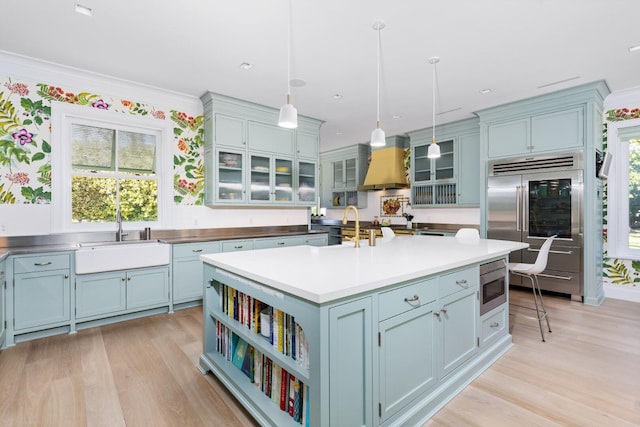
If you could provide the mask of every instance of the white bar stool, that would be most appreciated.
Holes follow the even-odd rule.
[[[550,248],[555,235],[546,239],[541,247],[534,264],[520,263],[509,263],[508,267],[510,272],[520,276],[529,278],[531,281],[534,299],[535,308],[525,307],[524,308],[535,310],[536,312],[543,343],[545,341],[544,332],[542,326],[542,319],[546,321],[548,332],[552,332],[549,325],[548,314],[545,307],[538,281],[537,275],[543,272],[546,268]]]

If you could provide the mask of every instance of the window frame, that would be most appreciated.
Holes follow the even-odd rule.
[[[611,258],[635,260],[640,260],[640,249],[630,249],[629,244],[629,144],[629,137],[621,140],[620,133],[627,133],[628,128],[637,127],[637,132],[640,137],[640,119],[632,119],[616,122],[608,122],[607,127],[607,149],[613,157],[607,185],[607,213],[608,217],[607,246],[607,256]]]
[[[73,173],[71,155],[71,128],[74,123],[92,126],[151,133],[157,134],[156,159],[156,173],[158,189],[158,221],[123,221],[123,228],[132,229],[144,229],[145,227],[164,228],[170,223],[170,204],[173,198],[171,150],[173,139],[173,128],[171,124],[164,121],[122,113],[66,103],[53,101],[51,106],[52,110],[52,147],[51,154],[52,176],[52,204],[51,226],[52,232],[70,232],[115,230],[116,222],[92,223],[72,223],[71,177]]]

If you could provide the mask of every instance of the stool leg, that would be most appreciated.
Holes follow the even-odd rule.
[[[542,321],[542,319],[540,315],[540,311],[538,301],[538,297],[536,289],[536,282],[535,275],[529,275],[530,280],[531,280],[533,296],[534,300],[535,308],[536,312],[542,339],[543,342],[546,342],[545,339],[541,321]]]
[[[535,281],[536,281],[537,291],[539,296],[544,318],[546,322],[548,331],[551,333],[550,324],[549,325],[548,315],[543,299],[541,291],[537,277],[537,275],[534,275]]]

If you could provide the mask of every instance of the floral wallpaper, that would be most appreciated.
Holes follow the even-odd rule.
[[[640,283],[640,261],[619,259],[611,258],[607,257],[607,182],[605,180],[603,188],[603,238],[604,242],[603,253],[603,267],[604,283],[634,287]],[[603,147],[605,152],[607,147],[607,126],[608,122],[620,121],[640,118],[640,107],[636,108],[621,108],[609,110],[605,113],[605,120],[603,126]]]
[[[174,171],[174,203],[185,205],[202,205],[204,200],[203,129],[204,117],[177,110],[167,110],[125,98],[120,98],[41,83],[28,82],[0,76],[0,204],[47,204],[51,202],[51,172],[50,153],[57,148],[51,142],[51,101],[58,101],[140,116],[147,116],[156,120],[170,120],[173,126],[174,146],[172,151]]]

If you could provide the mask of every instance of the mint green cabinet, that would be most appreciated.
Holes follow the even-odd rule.
[[[303,242],[300,244],[319,247],[328,245],[328,232],[327,234],[315,235],[307,235],[302,238]]]
[[[422,129],[409,133],[411,150],[411,190],[412,206],[417,207],[452,206],[479,206],[480,196],[480,184],[478,178],[480,170],[480,129],[478,119],[474,118],[446,124],[436,128],[436,137],[441,153],[440,158],[432,159],[427,157],[429,147],[432,137],[432,128]]]
[[[135,311],[169,305],[169,286],[168,267],[156,267],[80,275],[76,276],[76,317],[79,321],[83,321],[112,316]]]
[[[218,146],[232,147],[238,149],[246,148],[246,135],[245,120],[235,117],[222,114],[215,114],[214,122],[215,135],[215,139]]]
[[[126,310],[126,278],[124,273],[118,272],[95,273],[94,274],[80,275],[76,276],[76,310],[75,314],[77,319],[80,320],[90,317],[98,317],[120,312]]]
[[[47,253],[30,256],[13,256],[13,329],[15,333],[20,333],[59,326],[68,325],[71,319],[70,306],[70,254]]]
[[[239,240],[221,241],[221,252],[230,252],[250,250],[254,249],[254,239],[243,239],[245,240],[237,239]]]
[[[199,255],[213,253],[217,253],[221,251],[220,242],[202,242],[178,244],[172,245],[172,302],[176,304],[203,299],[203,286],[202,263]]]
[[[353,205],[359,208],[366,208],[368,192],[358,191],[358,186],[363,184],[368,170],[368,164],[370,149],[369,145],[359,144],[352,146],[331,151],[320,154],[321,190],[321,205],[330,208],[343,208],[349,205]]]
[[[477,266],[453,272],[442,276],[438,280],[438,287],[439,297],[435,314],[437,318],[437,327],[439,331],[440,365],[441,378],[444,378],[477,353],[479,341],[478,332],[479,305],[478,294],[478,279],[479,275]]]
[[[584,144],[584,107],[575,107],[503,121],[487,124],[488,140],[488,158],[495,158],[507,157],[525,154],[537,154],[581,148]]]
[[[437,305],[433,301],[423,305],[419,305],[414,309],[380,322],[379,327],[379,395],[380,403],[379,414],[380,422],[384,422],[414,399],[428,391],[436,384],[437,378],[435,343],[435,321],[434,310]],[[406,297],[412,299],[411,294]]]
[[[367,297],[333,307],[329,311],[329,377],[328,381],[329,393],[329,426],[368,426],[373,425],[372,415],[373,411],[373,382],[372,371],[373,367],[372,352],[372,307],[371,298]]]
[[[318,185],[315,166],[310,171],[303,162],[317,162],[320,127],[321,121],[299,115],[297,129],[285,129],[277,126],[278,110],[268,107],[213,93],[206,93],[201,98],[204,108],[204,147],[205,205],[256,205],[311,206],[317,203]]]
[[[0,263],[0,348],[4,347],[5,338],[6,334],[6,329],[5,325],[6,323],[5,300],[6,277],[5,268],[5,260],[1,260]]]

